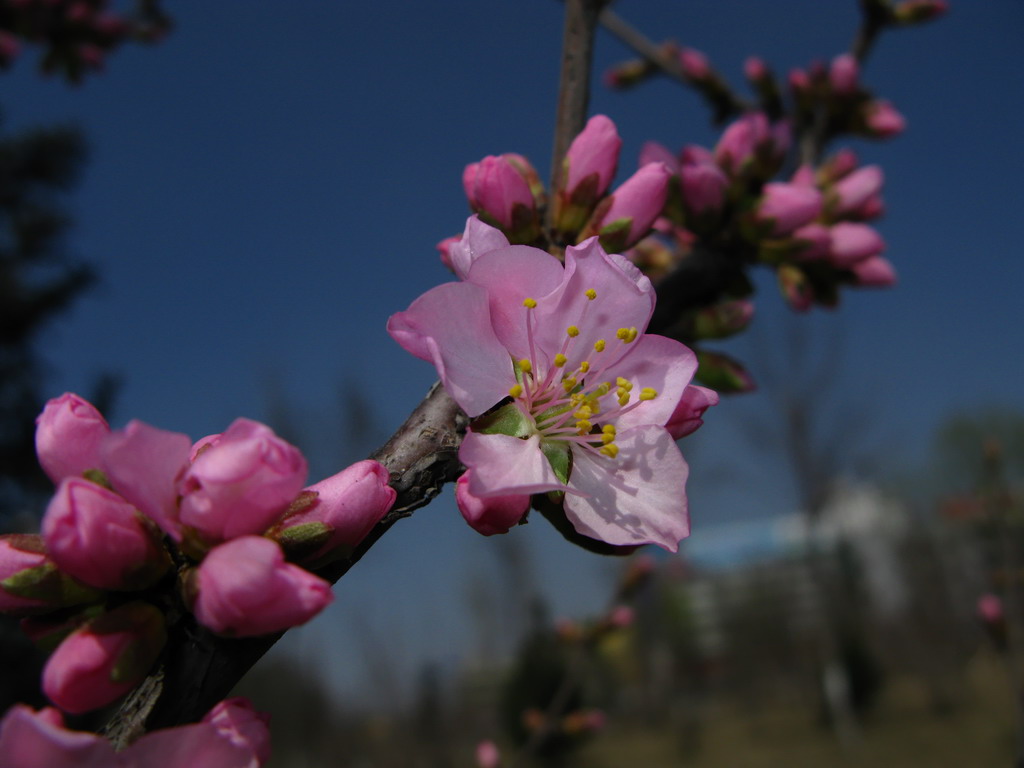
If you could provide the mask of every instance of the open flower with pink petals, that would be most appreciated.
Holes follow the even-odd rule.
[[[644,332],[654,309],[655,295],[652,283],[622,256],[607,254],[594,237],[566,251],[565,266],[547,252],[524,246],[510,246],[477,255],[464,282],[438,285],[388,321],[389,332],[407,351],[434,364],[448,392],[473,420],[460,450],[460,458],[470,471],[465,490],[478,499],[562,491],[566,516],[579,534],[617,545],[657,544],[672,551],[689,532],[685,482],[689,470],[667,427],[697,367],[694,354],[679,342]]]

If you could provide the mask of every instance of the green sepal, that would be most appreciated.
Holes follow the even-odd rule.
[[[276,532],[273,537],[283,549],[288,560],[293,561],[299,561],[304,560],[313,555],[325,545],[334,531],[334,527],[320,521],[312,521],[292,526]]]
[[[82,476],[87,480],[95,484],[112,491],[114,490],[110,481],[104,472],[98,469],[93,468],[84,471]]]
[[[572,465],[572,455],[569,446],[565,442],[547,441],[541,441],[541,450],[551,466],[555,474],[563,484],[567,484]]]
[[[36,566],[21,570],[0,582],[0,588],[12,595],[25,599],[41,601],[51,608],[56,608],[78,604],[98,599],[101,592],[81,584],[59,570],[53,562],[46,562]]]
[[[473,431],[480,434],[501,434],[515,437],[526,438],[534,432],[533,422],[513,403],[509,403],[475,419],[471,425]]]
[[[134,636],[118,657],[110,671],[110,681],[117,683],[129,683],[141,680],[148,672],[164,647],[166,640],[165,620],[162,612],[149,603],[137,601],[124,605],[93,620],[89,625],[89,631],[100,634],[130,631]]]

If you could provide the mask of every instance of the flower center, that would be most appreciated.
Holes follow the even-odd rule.
[[[586,301],[575,324],[567,326],[561,349],[550,358],[539,353],[534,340],[536,299],[528,298],[523,301],[529,351],[529,357],[514,361],[518,383],[508,390],[516,405],[532,422],[543,443],[556,442],[614,459],[618,453],[615,422],[620,416],[658,395],[654,389],[647,387],[634,391],[634,383],[620,376],[611,381],[606,361],[616,361],[622,357],[611,353],[608,340],[599,337],[588,350],[581,354],[579,338],[587,320],[588,308],[597,297],[595,289],[585,291]],[[629,345],[638,338],[636,327],[620,327],[610,345]],[[569,359],[581,360],[573,370],[567,369]]]

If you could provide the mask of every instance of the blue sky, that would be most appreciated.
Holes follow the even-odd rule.
[[[337,412],[338,383],[348,380],[368,392],[379,439],[396,426],[434,380],[433,369],[402,352],[384,333],[385,319],[448,276],[437,260],[434,243],[461,230],[467,211],[459,180],[463,166],[487,154],[515,151],[529,156],[547,178],[563,7],[553,0],[425,3],[213,2],[168,2],[177,27],[158,47],[130,47],[112,57],[107,72],[76,88],[36,75],[32,51],[0,83],[7,130],[73,120],[84,128],[93,150],[82,183],[68,202],[78,222],[68,246],[100,269],[102,284],[42,336],[53,392],[86,391],[97,373],[116,370],[125,381],[113,422],[136,417],[195,437],[220,430],[236,416],[265,417],[270,374],[312,427],[308,451],[318,474],[332,473],[339,444],[357,456],[374,446],[347,444]],[[844,361],[835,400],[868,411],[871,429],[861,448],[886,470],[924,463],[933,429],[948,412],[996,402],[1024,409],[1022,295],[1024,128],[1024,6],[1014,0],[956,3],[944,21],[883,36],[865,68],[864,79],[905,114],[909,130],[891,143],[854,144],[862,159],[885,167],[888,216],[878,224],[901,280],[894,290],[847,292],[840,310],[804,318],[823,347],[842,331]],[[488,574],[490,543],[467,530],[447,497],[398,526],[342,584],[330,619],[300,635],[299,644],[346,643],[343,617],[357,610],[404,640],[409,657],[452,657],[468,629],[462,614],[466,581]],[[652,38],[664,34],[704,51],[729,79],[740,85],[743,58],[757,52],[779,72],[840,53],[852,38],[857,3],[621,0],[616,10]],[[767,395],[725,401],[683,450],[693,457],[692,524],[702,526],[790,510],[794,499],[777,464],[743,437],[745,422],[772,409]],[[620,178],[630,172],[642,142],[713,144],[715,133],[698,98],[665,80],[626,93],[594,92],[591,111],[611,115],[625,140]],[[570,549],[539,521],[522,531],[560,612],[579,612],[602,604],[608,564]],[[749,362],[782,346],[778,320],[787,312],[768,281],[761,280],[756,333],[725,346]],[[631,54],[603,31],[597,42],[597,72]]]

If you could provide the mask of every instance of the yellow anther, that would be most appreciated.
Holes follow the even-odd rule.
[[[601,453],[611,458],[616,458],[619,448],[613,443],[608,443],[599,449],[600,453]]]
[[[580,364],[579,368],[581,373],[587,373],[590,369],[590,363],[584,360]]]
[[[613,442],[616,436],[614,433],[610,433],[604,432],[606,433],[602,433],[601,438],[600,437],[602,443],[607,445]]]
[[[516,384],[509,389],[508,392],[511,397],[516,398],[522,395],[523,391],[523,386],[520,384]]]
[[[569,377],[564,379],[562,383],[564,388],[567,393],[570,393],[576,387],[577,383],[576,378]]]
[[[604,351],[606,343],[604,339],[600,339],[595,342],[594,347],[595,351],[600,352]]]
[[[554,358],[554,365],[557,367],[563,367],[567,361],[567,357],[561,353],[557,353]]]
[[[593,425],[591,422],[585,419],[581,419],[576,422],[576,427],[580,435],[590,434]]]
[[[653,400],[658,394],[656,390],[652,388],[643,388],[640,393],[639,399],[643,401],[646,400]]]
[[[580,393],[575,393],[570,395],[570,402],[573,406],[577,406],[584,400],[584,396]],[[566,379],[566,381],[570,381],[570,379]]]
[[[611,388],[611,384],[608,382],[604,382],[599,385],[595,389],[594,393],[595,397],[602,397],[607,394]]]
[[[636,339],[638,335],[638,330],[634,327],[628,328],[628,333],[626,337],[623,341],[628,344],[632,342]]]
[[[620,392],[618,395],[618,402],[620,406],[626,406],[628,403],[630,398],[629,393]]]
[[[628,392],[632,389],[633,385],[630,381],[622,377],[617,377],[616,383],[619,388],[623,389]]]
[[[612,424],[605,424],[602,428],[602,432],[606,434],[616,435],[616,427]]]
[[[520,370],[525,373],[530,373],[532,370],[532,364],[529,360],[524,358],[519,360],[518,362]]]
[[[573,414],[574,417],[578,419],[587,419],[594,415],[592,409],[588,405],[584,405]]]
[[[567,328],[567,335],[570,337],[574,337],[578,336],[580,332],[578,327],[573,325]]]
[[[536,307],[537,303],[535,299],[531,298],[525,298],[523,302],[523,306],[531,309]]]
[[[621,327],[616,332],[616,337],[621,340],[625,341],[629,334],[630,328]]]
[[[586,297],[590,300],[594,300],[597,296],[597,292],[593,289],[588,289],[585,293]]]

